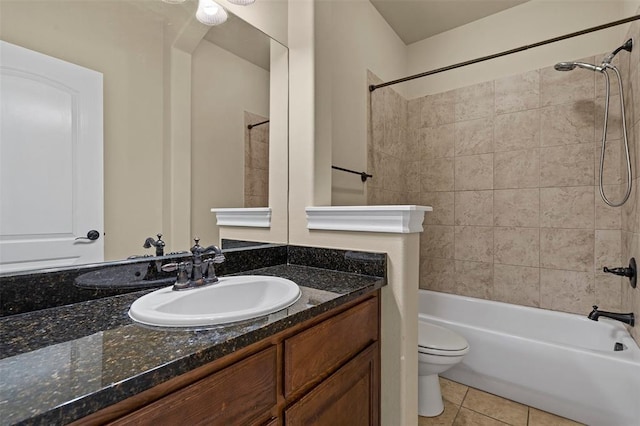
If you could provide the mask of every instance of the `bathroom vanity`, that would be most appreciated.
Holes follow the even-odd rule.
[[[236,424],[243,425],[284,424],[288,425],[329,424],[331,419],[350,425],[377,425],[379,400],[379,295],[374,292],[295,326],[243,349],[82,419],[74,424],[103,424],[115,418],[114,425],[151,424],[158,422],[173,424]]]
[[[66,424],[150,424],[160,419],[165,423],[213,424],[300,425],[339,419],[346,424],[379,425],[380,387],[380,288],[386,284],[386,259],[384,254],[354,254],[345,251],[284,246],[262,248],[254,252],[263,260],[247,262],[247,250],[227,251],[227,270],[221,274],[246,274],[278,276],[297,282],[302,291],[301,299],[288,308],[262,318],[203,329],[171,329],[141,326],[132,322],[126,314],[133,301],[151,290],[137,291],[3,317],[0,321],[0,372],[3,378],[0,417],[9,424],[27,423]]]

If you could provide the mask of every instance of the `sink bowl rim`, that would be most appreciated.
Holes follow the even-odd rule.
[[[128,315],[134,322],[156,327],[173,328],[201,327],[222,325],[259,318],[281,310],[292,305],[300,299],[302,293],[300,287],[294,282],[285,278],[262,275],[241,275],[233,276],[219,277],[219,282],[214,284],[193,289],[179,291],[175,291],[170,287],[165,287],[144,295],[135,300],[128,311]],[[242,309],[222,313],[190,314],[163,312],[158,311],[157,309],[185,297],[191,297],[195,294],[213,294],[215,298],[216,289],[235,286],[241,284],[257,283],[261,281],[266,281],[276,285],[285,287],[285,297],[256,308]]]

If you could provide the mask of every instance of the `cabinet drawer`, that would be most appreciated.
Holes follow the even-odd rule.
[[[273,346],[207,377],[193,384],[114,422],[115,425],[166,425],[187,424],[192,425],[203,424],[212,425],[251,424],[264,415],[262,422],[270,418],[268,411],[277,404],[276,374],[277,368],[277,347]]]
[[[294,404],[285,411],[285,426],[305,426],[309,425],[326,426],[344,425],[355,426],[379,426],[379,405],[378,344],[376,342],[337,371],[300,400]]]
[[[286,397],[308,388],[326,377],[359,352],[378,339],[378,297],[366,301],[295,336],[285,340],[284,345],[284,393]]]

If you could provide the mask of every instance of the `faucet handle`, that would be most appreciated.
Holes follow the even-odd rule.
[[[200,238],[196,236],[196,237],[193,238],[195,244],[194,245],[190,250],[193,254],[199,254],[202,252],[202,248],[199,243],[200,239]]]

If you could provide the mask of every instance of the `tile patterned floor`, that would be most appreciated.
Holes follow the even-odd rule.
[[[579,423],[500,397],[442,378],[440,378],[441,387],[444,401],[445,409],[443,413],[435,418],[419,417],[419,426],[551,426],[579,426]]]

